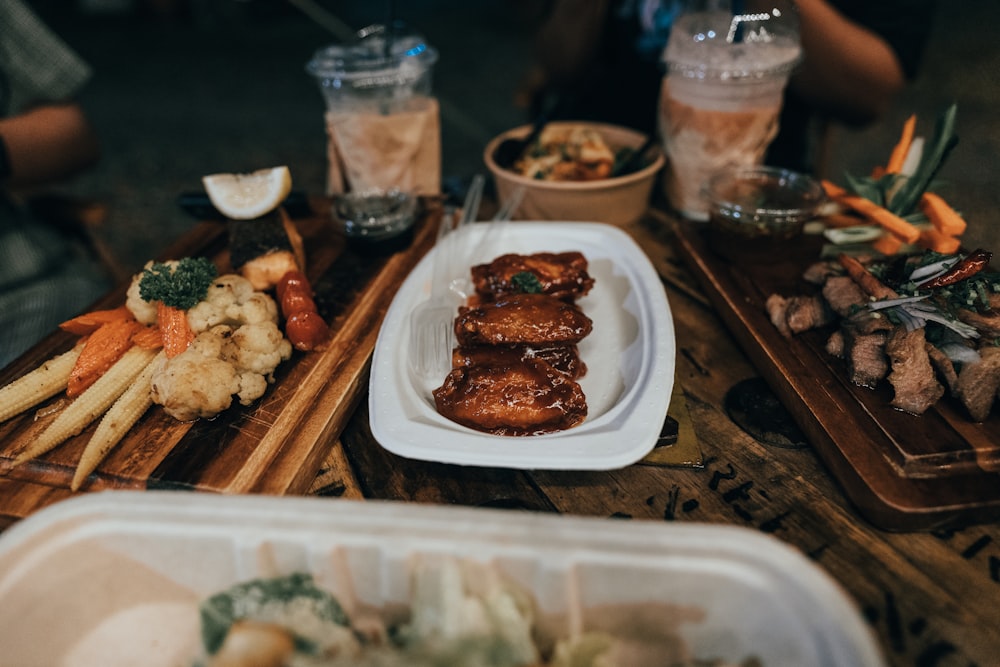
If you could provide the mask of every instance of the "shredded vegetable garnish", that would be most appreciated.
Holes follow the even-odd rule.
[[[946,257],[918,267],[914,269],[910,276],[910,280],[919,283],[943,274],[960,260],[957,256],[946,256]]]
[[[955,313],[960,310],[989,311],[991,295],[1000,292],[1000,275],[986,270],[991,255],[985,251],[978,250],[970,253],[945,255],[930,250],[917,258],[910,258],[900,277],[899,263],[881,262],[868,267],[872,274],[884,280],[895,273],[900,280],[891,282],[891,288],[900,295],[896,298],[872,300],[867,309],[874,314],[882,313],[891,321],[910,331],[927,326],[929,322],[941,326],[965,339],[979,338],[980,334],[974,327],[960,320]]]

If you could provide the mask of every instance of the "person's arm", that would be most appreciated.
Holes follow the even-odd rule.
[[[57,182],[74,175],[92,165],[100,157],[100,145],[97,135],[80,106],[74,103],[40,106],[18,115],[0,119],[0,139],[5,145],[8,158],[9,175],[4,184],[12,189],[26,189]]]
[[[898,58],[887,42],[876,33],[848,19],[824,0],[797,0],[804,58],[801,66],[793,75],[789,84],[793,91],[825,113],[850,123],[865,124],[878,118],[888,110],[894,97],[905,85],[906,77]]]

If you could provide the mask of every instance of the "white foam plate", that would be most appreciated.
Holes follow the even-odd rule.
[[[454,241],[459,251],[451,280],[466,276],[471,266],[510,252],[522,253],[580,251],[587,257],[595,286],[578,304],[594,323],[593,332],[579,344],[580,356],[589,369],[580,382],[589,406],[585,422],[565,431],[535,436],[494,436],[451,422],[436,411],[431,391],[443,382],[427,383],[413,373],[410,362],[410,313],[430,295],[433,250],[417,265],[396,294],[380,330],[374,354],[369,393],[370,422],[373,436],[385,449],[406,458],[457,464],[529,469],[600,470],[621,468],[641,459],[654,447],[665,419],[674,380],[675,348],[673,321],[665,293],[657,273],[639,246],[622,229],[601,223],[546,222],[515,222],[495,227],[480,222],[460,229]],[[461,298],[454,296],[456,313]]]
[[[349,615],[366,608],[405,603],[411,598],[409,574],[414,563],[455,557],[487,565],[531,595],[558,636],[567,636],[581,619],[612,621],[627,627],[643,609],[650,631],[679,638],[694,656],[737,662],[755,655],[765,667],[883,667],[881,654],[855,603],[831,577],[801,553],[770,535],[739,526],[618,520],[460,507],[296,497],[240,496],[170,492],[107,491],[61,501],[12,526],[0,536],[0,662],[21,667],[187,666],[199,648],[198,603],[219,590],[255,578],[306,572],[340,601]]]

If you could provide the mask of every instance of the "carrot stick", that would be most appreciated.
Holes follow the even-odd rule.
[[[107,310],[98,310],[85,313],[59,324],[60,329],[67,332],[82,336],[93,332],[101,325],[112,321],[134,319],[134,317],[125,305],[116,308]]]
[[[66,397],[74,398],[82,393],[93,384],[132,347],[131,338],[140,326],[135,320],[120,319],[108,322],[100,326],[89,335],[68,379],[66,391]]]
[[[919,244],[927,249],[944,254],[952,254],[958,252],[961,246],[961,242],[957,237],[945,234],[935,227],[931,227],[922,230]]]
[[[186,317],[186,311],[158,302],[158,324],[162,337],[164,350],[167,357],[172,358],[183,352],[195,338]]]
[[[903,241],[890,232],[887,232],[873,242],[872,248],[878,252],[886,256],[892,256],[899,252],[903,245]]]
[[[900,173],[913,141],[916,122],[916,114],[909,117],[904,123],[900,139],[891,152],[885,170],[888,173]]]
[[[869,295],[877,299],[886,299],[897,298],[898,294],[879,280],[872,274],[855,258],[842,253],[838,258],[839,263],[847,270],[849,276]]]
[[[924,192],[921,197],[919,204],[921,210],[941,234],[948,236],[959,236],[966,230],[967,224],[960,214],[953,209],[943,198],[933,192]]]
[[[861,225],[867,223],[864,219],[856,215],[848,213],[833,213],[823,216],[821,220],[825,223],[827,227],[838,228],[847,228]]]
[[[133,344],[143,349],[152,350],[156,350],[162,348],[163,344],[163,337],[158,327],[152,326],[144,326],[132,335],[132,340]]]
[[[823,180],[822,184],[829,197],[839,203],[851,209],[896,235],[906,243],[915,243],[920,237],[920,230],[908,222],[881,206],[865,198],[852,194],[846,190],[828,181]]]
[[[845,188],[837,185],[831,181],[825,179],[821,180],[821,184],[825,191],[828,197],[835,200],[843,196],[850,194]]]

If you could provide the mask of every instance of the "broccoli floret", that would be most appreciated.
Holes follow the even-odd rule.
[[[144,269],[139,287],[141,298],[147,302],[160,301],[168,306],[184,310],[188,310],[204,299],[209,286],[217,276],[217,269],[211,261],[205,258],[184,258],[173,264],[155,263]]]

